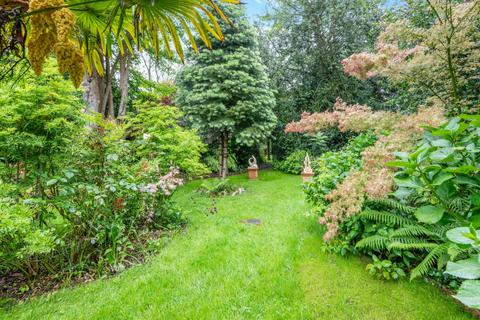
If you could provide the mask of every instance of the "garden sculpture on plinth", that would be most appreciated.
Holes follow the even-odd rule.
[[[258,173],[259,169],[258,167],[256,158],[252,155],[252,157],[248,160],[249,164],[248,171],[248,178],[251,179],[257,179],[258,177]]]
[[[307,182],[311,180],[311,178],[314,174],[314,173],[311,167],[311,161],[307,152],[304,162],[304,166],[301,174],[303,181],[303,182]]]

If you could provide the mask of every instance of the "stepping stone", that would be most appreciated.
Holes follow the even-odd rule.
[[[249,219],[241,221],[246,224],[257,225],[261,225],[262,221],[259,219]]]

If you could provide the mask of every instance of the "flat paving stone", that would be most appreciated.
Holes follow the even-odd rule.
[[[261,225],[262,221],[259,219],[248,219],[241,221],[246,224],[257,225]]]

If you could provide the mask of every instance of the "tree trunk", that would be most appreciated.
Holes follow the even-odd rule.
[[[108,55],[104,57],[101,57],[102,63],[104,66],[104,73],[103,77],[101,77],[100,87],[100,91],[102,92],[100,112],[105,118],[107,115],[108,111],[107,107],[109,107],[108,103],[109,101],[109,94],[111,90],[111,71],[110,58]]]
[[[103,66],[104,72],[103,76],[100,76],[98,72],[94,69],[91,76],[85,73],[82,85],[86,88],[82,97],[87,104],[90,111],[101,113],[103,117],[115,118],[112,87],[113,78],[119,58],[118,55],[113,64],[109,56],[101,56],[101,62]]]
[[[127,52],[125,55],[120,55],[119,60],[119,64],[120,64],[119,68],[120,74],[119,83],[121,96],[120,101],[118,114],[118,118],[121,118],[125,116],[126,112],[128,96],[128,81],[130,62],[130,56]],[[150,73],[150,70],[147,71]],[[150,79],[150,74],[149,77]]]
[[[221,135],[220,148],[220,163],[219,174],[220,178],[224,179],[227,177],[228,169],[228,163],[227,165],[228,159],[228,133],[224,131]]]
[[[272,159],[272,141],[273,140],[269,139],[268,138],[267,143],[266,157],[270,162]]]
[[[108,112],[107,117],[110,119],[115,119],[114,105],[113,98],[113,93],[111,83],[109,83],[108,94]]]
[[[93,112],[100,112],[101,100],[103,99],[101,98],[100,83],[101,79],[95,70],[91,76],[86,72],[85,72],[82,85],[85,89],[83,95],[83,99],[87,105],[89,110]]]

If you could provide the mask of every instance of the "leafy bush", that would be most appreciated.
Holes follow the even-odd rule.
[[[398,199],[410,199],[420,206],[415,215],[419,221],[426,223],[436,223],[443,219],[466,222],[470,222],[480,227],[480,180],[477,174],[480,170],[480,138],[477,131],[480,126],[480,116],[465,116],[461,118],[455,118],[439,128],[428,128],[422,142],[418,147],[416,151],[410,154],[397,153],[398,161],[392,161],[388,165],[403,168],[395,176],[395,181],[399,188],[395,194]]]
[[[426,127],[423,139],[412,153],[397,153],[398,160],[389,162],[388,165],[401,168],[395,175],[397,189],[392,195],[397,199],[371,200],[367,201],[362,213],[341,222],[339,235],[330,245],[331,250],[343,253],[361,253],[383,260],[389,260],[398,267],[410,273],[410,277],[428,276],[456,288],[461,280],[468,279],[461,286],[455,297],[470,307],[478,308],[471,300],[480,297],[480,264],[477,259],[480,248],[480,180],[478,174],[480,170],[480,116],[462,115],[439,127]],[[369,268],[377,273],[379,269],[373,267]]]
[[[155,164],[161,171],[167,171],[171,167],[177,167],[183,172],[190,176],[199,176],[208,172],[208,168],[200,162],[201,154],[207,149],[195,131],[179,127],[178,122],[182,116],[182,114],[179,109],[173,106],[164,106],[160,105],[155,102],[139,102],[136,104],[137,114],[128,118],[126,122],[126,128],[132,141],[131,147],[135,149],[135,154],[138,159],[144,159]]]
[[[169,199],[176,187],[181,185],[180,172],[172,169],[169,173],[163,175],[164,169],[156,162],[150,162],[132,152],[131,143],[123,140],[124,130],[117,125],[99,120],[96,124],[96,128],[85,135],[85,140],[78,146],[77,157],[66,165],[67,169],[49,180],[49,186],[55,196],[45,200],[46,204],[53,207],[66,224],[62,231],[62,239],[66,246],[61,248],[70,268],[85,271],[95,265],[97,269],[115,271],[124,268],[123,263],[133,250],[133,241],[142,237],[146,232],[164,227],[163,222],[173,223]],[[165,212],[170,216],[165,218]]]
[[[274,168],[283,172],[293,174],[299,174],[302,172],[304,164],[304,160],[306,156],[307,152],[303,150],[297,150],[292,153],[284,160],[280,162],[274,163]]]
[[[218,152],[218,149],[216,149],[216,153],[212,154],[210,154],[204,157],[203,161],[210,171],[215,173],[219,172],[220,168],[220,164]],[[239,168],[235,154],[229,153],[227,158],[227,162],[228,172],[238,172]]]
[[[2,171],[4,181],[13,181],[21,185],[35,185],[33,192],[36,196],[41,196],[45,191],[46,183],[50,174],[59,170],[63,160],[71,154],[72,148],[86,123],[81,111],[82,106],[81,101],[72,85],[64,80],[61,76],[46,75],[27,81],[20,87],[13,89],[9,86],[0,87],[0,136],[0,155],[3,167]]]
[[[444,252],[449,255],[450,259],[459,261],[448,263],[446,273],[464,279],[472,280],[480,278],[480,263],[477,257],[480,250],[477,227],[480,228],[480,179],[478,174],[480,170],[480,115],[462,115],[437,128],[427,128],[423,141],[413,154],[396,154],[399,160],[388,163],[389,165],[403,168],[395,176],[395,180],[399,188],[395,194],[397,198],[414,203],[418,207],[414,214],[417,220],[423,223],[435,226],[452,223],[457,226],[446,232],[446,240],[444,240]],[[478,299],[480,295],[480,281],[472,282],[468,281],[461,285],[457,298],[469,306],[478,308],[478,304],[472,303],[472,298]]]
[[[372,131],[378,136],[378,140],[371,146],[364,150],[361,154],[363,165],[358,169],[353,169],[326,197],[330,202],[319,222],[328,228],[323,237],[327,242],[337,235],[341,221],[361,212],[365,201],[369,198],[384,198],[394,189],[394,170],[385,167],[386,163],[393,160],[395,151],[409,152],[414,149],[423,133],[425,125],[438,126],[445,121],[443,109],[438,107],[420,108],[417,113],[407,115],[393,112],[375,111],[364,105],[349,105],[338,98],[332,111],[310,114],[304,113],[300,121],[291,123],[285,128],[286,132],[314,133],[337,125],[341,131],[352,131],[358,133]]]
[[[376,140],[375,134],[370,133],[363,133],[352,139],[344,148],[337,151],[333,151],[327,152],[313,162],[313,167],[315,174],[311,182],[305,184],[304,189],[308,201],[318,206],[322,207],[327,203],[325,196],[341,181],[347,176],[351,169],[359,168],[362,164],[361,157],[361,152],[366,148],[374,144]]]
[[[50,73],[48,67],[41,77],[27,77],[12,91],[6,87],[0,87],[0,112],[5,116],[0,119],[0,230],[0,275],[18,272],[30,278],[53,273],[68,273],[73,276],[94,272],[102,273],[119,271],[138,260],[144,251],[141,245],[150,237],[183,225],[186,221],[171,199],[173,193],[183,182],[183,177],[204,174],[207,170],[199,161],[204,146],[194,131],[182,128],[178,123],[181,113],[174,107],[162,107],[152,102],[138,103],[135,116],[128,117],[123,125],[102,119],[100,115],[88,115],[82,112],[83,105],[76,90],[59,75]]]
[[[380,260],[377,256],[373,255],[373,262],[367,265],[366,270],[373,276],[379,279],[392,280],[397,280],[401,278],[405,277],[405,273],[402,269],[398,267],[396,263],[392,262],[389,260]]]
[[[49,230],[41,227],[34,219],[35,215],[33,211],[25,205],[5,202],[0,202],[0,274],[13,270],[21,270],[28,275],[31,271],[36,269],[41,255],[47,254],[53,251],[55,247],[54,234]]]

